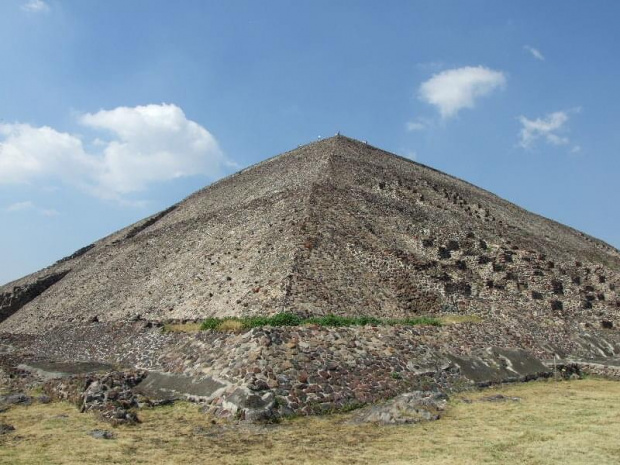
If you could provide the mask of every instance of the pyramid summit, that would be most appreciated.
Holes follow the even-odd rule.
[[[0,288],[0,330],[13,333],[36,333],[72,324],[140,319],[151,321],[198,320],[208,317],[271,315],[285,311],[305,316],[333,314],[347,316],[369,315],[386,318],[400,318],[447,313],[476,315],[505,324],[509,320],[518,327],[528,326],[546,318],[597,324],[602,320],[619,323],[620,252],[605,243],[573,229],[524,210],[488,192],[446,174],[347,137],[339,135],[297,148],[252,166],[200,190],[172,207],[108,236],[45,269]]]

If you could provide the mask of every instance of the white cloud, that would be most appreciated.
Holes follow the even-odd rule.
[[[408,132],[421,131],[427,129],[427,123],[419,118],[415,120],[407,122],[406,125],[406,129]]]
[[[42,0],[30,0],[23,4],[21,8],[25,11],[33,13],[40,13],[47,12],[51,9],[48,4]]]
[[[44,216],[51,217],[57,216],[60,214],[57,210],[53,209],[40,209],[40,213]]]
[[[69,134],[59,132],[47,126],[36,128],[26,124],[0,124],[0,184],[25,183],[39,179],[49,177],[59,178],[68,182],[79,179],[84,172],[96,170],[100,163],[95,157],[90,156],[85,152],[81,142],[78,138]]]
[[[503,72],[493,70],[479,65],[478,67],[465,67],[447,70],[437,74],[427,81],[421,84],[418,93],[420,99],[437,107],[443,119],[455,116],[461,109],[474,107],[476,99],[487,95],[495,90],[504,86],[506,82],[506,78]]]
[[[34,206],[33,202],[29,201],[25,201],[23,202],[18,202],[8,206],[5,210],[8,212],[15,212],[33,209],[35,207]]]
[[[5,208],[5,211],[11,213],[29,211],[34,211],[44,216],[50,217],[59,215],[58,211],[54,209],[50,209],[40,208],[35,205],[32,201],[24,201],[12,204]]]
[[[530,148],[537,140],[542,139],[548,143],[555,146],[570,144],[569,138],[563,135],[565,125],[569,119],[568,112],[559,111],[547,115],[543,118],[539,118],[531,120],[523,116],[518,117],[522,127],[520,133],[520,140],[519,145],[525,148]]]
[[[198,175],[219,176],[223,167],[233,165],[222,153],[215,138],[203,127],[187,118],[178,106],[161,104],[133,107],[121,107],[108,111],[103,110],[96,113],[83,115],[80,119],[81,123],[92,128],[109,131],[115,138],[103,148],[103,167],[98,174],[98,184],[101,189],[121,194],[143,190],[152,182],[168,180],[186,176]]]
[[[543,61],[545,61],[545,58],[541,52],[537,49],[533,47],[527,45],[523,47],[525,48],[524,49],[531,53],[532,56],[538,60]]]
[[[226,158],[214,137],[203,127],[187,118],[181,109],[174,105],[163,104],[119,108],[81,115],[79,123],[93,129],[107,133],[108,141],[96,138],[91,141],[92,151],[87,150],[78,136],[57,131],[49,127],[35,127],[25,124],[0,124],[0,184],[27,183],[43,179],[58,179],[66,184],[78,187],[102,198],[122,200],[124,195],[145,190],[153,183],[194,175],[204,175],[212,178],[220,176],[225,167],[237,166]]]

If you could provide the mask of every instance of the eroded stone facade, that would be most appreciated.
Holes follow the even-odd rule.
[[[612,328],[620,324],[620,254],[615,248],[579,232],[526,211],[468,183],[346,137],[339,136],[308,145],[260,163],[201,190],[175,206],[101,240],[49,268],[0,288],[4,300],[10,301],[15,289],[26,289],[50,275],[64,275],[63,279],[21,305],[18,314],[5,313],[0,331],[34,333],[68,324],[93,321],[196,319],[211,316],[270,314],[286,311],[307,315],[371,315],[379,317],[403,317],[441,313],[474,314],[497,324],[534,321],[540,325],[555,326],[568,319],[596,327],[604,324]]]

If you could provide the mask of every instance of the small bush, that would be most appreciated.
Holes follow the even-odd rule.
[[[217,328],[222,321],[220,318],[215,318],[211,317],[204,320],[201,325],[201,330],[207,330],[211,329],[212,330]]]

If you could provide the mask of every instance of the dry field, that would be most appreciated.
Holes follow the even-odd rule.
[[[194,404],[183,403],[140,412],[142,424],[137,426],[112,428],[89,414],[79,414],[73,406],[62,403],[14,407],[0,415],[0,421],[15,426],[16,431],[0,437],[0,464],[82,464],[87,463],[142,464],[275,464],[279,463],[354,464],[374,463],[405,464],[473,464],[490,463],[513,464],[620,464],[620,383],[596,379],[566,382],[537,382],[509,386],[454,396],[443,419],[435,422],[418,425],[380,427],[371,425],[353,426],[346,424],[347,415],[291,419],[276,425],[259,426],[214,424]],[[475,399],[496,394],[520,397],[521,401],[483,402]],[[94,429],[108,429],[114,433],[115,439],[95,439],[88,434]]]

